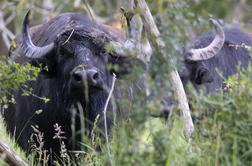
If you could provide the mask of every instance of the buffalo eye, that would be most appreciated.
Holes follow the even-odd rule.
[[[193,61],[189,59],[185,59],[184,62],[185,64],[192,65],[198,63],[195,61]]]
[[[62,55],[64,57],[68,57],[74,55],[74,49],[68,46],[66,46],[62,47],[64,46],[60,47],[60,51],[59,49],[60,55]]]
[[[203,67],[201,67],[197,69],[195,75],[195,83],[201,85],[199,84],[209,83],[213,81],[213,77],[211,76],[210,72],[207,68]]]
[[[102,49],[100,53],[103,55],[107,55],[105,54],[107,53],[105,49]]]
[[[138,73],[143,73],[146,69],[146,64],[141,60],[137,58],[131,57],[124,57],[120,56],[110,55],[109,58],[109,69],[111,72],[116,74],[117,78],[126,78],[130,77],[132,78],[136,78]]]

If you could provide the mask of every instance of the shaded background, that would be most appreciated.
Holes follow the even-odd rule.
[[[252,26],[252,14],[251,10],[252,6],[252,1],[248,0],[170,0],[148,0],[149,6],[156,18],[157,23],[162,23],[159,27],[161,31],[166,31],[168,27],[176,32],[176,36],[180,38],[180,42],[184,42],[188,37],[193,38],[197,34],[205,30],[205,26],[209,17],[215,17],[223,20],[228,24],[234,24],[242,27],[250,31]],[[120,7],[124,6],[128,3],[127,0],[45,0],[41,1],[33,0],[0,0],[0,52],[1,56],[6,55],[12,39],[14,38],[14,35],[20,32],[22,20],[28,9],[31,9],[32,17],[32,25],[41,23],[63,12],[80,12],[86,14],[90,13],[87,9],[88,3],[96,15],[95,19],[112,25],[118,28],[121,28],[120,20],[121,21]],[[180,29],[176,30],[173,29]]]

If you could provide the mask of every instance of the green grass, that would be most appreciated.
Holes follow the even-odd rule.
[[[229,91],[206,95],[199,93],[192,90],[191,94],[194,117],[198,119],[195,125],[195,132],[193,133],[191,145],[185,141],[183,133],[183,121],[180,117],[179,110],[175,109],[167,123],[162,119],[154,118],[147,115],[143,107],[135,107],[130,118],[126,118],[118,121],[112,130],[112,136],[109,142],[110,154],[106,148],[106,143],[96,133],[93,140],[83,142],[83,149],[79,154],[79,164],[92,166],[97,165],[103,165],[126,166],[131,165],[144,166],[148,165],[155,166],[163,165],[170,166],[176,165],[183,166],[200,166],[202,165],[207,166],[218,165],[246,166],[252,164],[252,85],[251,78],[252,74],[247,75],[244,74],[231,77],[226,81],[229,86]],[[0,139],[7,143],[13,149],[24,159],[26,159],[25,155],[18,147],[5,131],[5,128],[0,118]],[[37,165],[39,161],[36,161],[32,155],[28,158],[31,165]],[[66,156],[66,165],[71,165],[72,161]],[[101,150],[96,150],[99,145]]]
[[[0,115],[0,140],[6,144],[10,147],[10,149],[14,150],[18,156],[20,156],[23,160],[27,161],[27,159],[24,152],[21,149],[15,142],[14,139],[12,139],[10,135],[6,132],[6,128],[4,122],[3,123],[3,119]],[[3,155],[0,160],[0,165],[5,165],[5,163],[2,157],[4,157]]]

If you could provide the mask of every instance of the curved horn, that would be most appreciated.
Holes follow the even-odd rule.
[[[213,19],[209,19],[210,22],[215,29],[216,33],[214,39],[207,47],[198,49],[191,49],[187,52],[186,59],[188,59],[192,61],[198,61],[205,60],[209,59],[213,57],[220,51],[223,46],[225,39],[225,35],[223,30],[221,26],[217,21]]]
[[[52,43],[48,45],[42,47],[38,47],[34,45],[31,39],[30,33],[29,30],[29,20],[30,10],[29,10],[26,15],[23,22],[22,32],[21,47],[19,51],[20,54],[32,59],[40,59],[42,58],[49,53],[54,49],[54,43]]]

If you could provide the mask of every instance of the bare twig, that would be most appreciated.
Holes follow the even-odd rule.
[[[164,43],[160,38],[160,33],[157,27],[150,11],[145,1],[146,0],[134,0],[136,4],[141,10],[141,17],[142,19],[147,32],[148,32],[153,36],[154,36],[156,41],[155,41],[157,45],[161,48],[164,48],[165,44]]]
[[[128,35],[127,39],[124,43],[112,42],[110,43],[117,54],[127,56],[132,54],[142,59],[146,62],[143,58],[141,50],[142,46],[142,38],[143,24],[141,20],[140,15],[136,13],[134,13],[134,3],[130,3],[130,11],[125,11],[122,7],[121,9],[123,13],[126,18],[128,26]]]
[[[104,116],[104,120],[105,136],[106,141],[107,153],[111,164],[112,166],[112,163],[110,155],[110,151],[109,142],[108,135],[107,120],[107,108],[111,97],[114,89],[116,78],[116,76],[113,72],[113,78],[111,88],[105,104],[103,112]]]
[[[0,141],[0,152],[1,156],[2,156],[6,157],[4,158],[5,162],[9,164],[9,165],[16,166],[28,166],[28,164],[23,160],[12,150],[11,150],[9,146],[2,141]]]
[[[17,13],[16,14],[16,10],[12,10],[12,11],[11,15],[7,18],[6,17],[5,24],[6,26],[10,24],[15,18]]]
[[[194,129],[194,127],[190,113],[190,109],[189,108],[187,99],[182,83],[175,66],[176,65],[172,64],[172,60],[170,60],[170,63],[172,67],[172,69],[170,73],[170,79],[172,86],[173,89],[175,93],[178,98],[179,107],[180,109],[185,122],[185,136],[188,142],[189,140],[190,142],[190,137]],[[142,12],[141,15],[143,21],[145,29],[151,33],[151,37],[154,37],[154,40],[149,40],[151,41],[153,46],[156,46],[158,50],[162,50],[160,51],[163,57],[164,55],[165,57],[165,53],[166,52],[162,51],[164,47],[164,43],[160,37],[160,33],[155,23],[151,13],[145,1],[146,0],[135,0],[136,5],[140,8]]]
[[[88,14],[93,20],[97,20],[96,17],[97,17],[95,13],[87,1],[88,0],[83,0],[83,4],[84,4]]]
[[[42,15],[43,15],[43,20],[46,21],[47,20],[50,13],[50,11],[49,10],[42,7],[36,6],[35,4],[29,3],[27,4],[27,8],[29,8],[34,10]]]
[[[72,30],[66,41],[61,44],[64,45],[70,40],[70,39],[73,34],[74,30],[73,28]]]
[[[112,3],[114,3],[110,0],[104,0],[104,2],[107,8],[107,14],[111,14],[113,11]]]
[[[119,12],[112,14],[108,17],[102,17],[97,15],[88,2],[89,1],[83,0],[82,1],[83,6],[82,4],[83,8],[84,6],[84,10],[86,10],[88,15],[91,19],[101,23],[108,23],[114,21],[112,20],[117,20],[118,17],[120,17],[120,13]],[[80,1],[76,2],[76,4],[80,3],[78,2]]]
[[[113,48],[115,53],[119,55],[126,56],[134,56],[140,59],[144,62],[147,63],[149,60],[152,53],[152,49],[149,42],[147,38],[143,38],[143,23],[141,19],[140,14],[137,12],[136,7],[134,3],[134,0],[129,1],[129,11],[124,10],[126,9],[121,8],[121,10],[125,17],[127,21],[128,31],[128,35],[126,41],[123,43],[116,42],[114,41],[110,42],[110,43]]]
[[[3,12],[0,11],[0,32],[2,36],[4,42],[6,46],[6,48],[9,48],[10,46],[10,40],[14,39],[15,36],[14,35],[6,26],[5,19],[4,21],[4,16]]]
[[[54,11],[55,7],[55,4],[51,1],[53,0],[43,0],[42,5],[43,9],[46,9],[48,11],[43,12],[42,16],[43,20],[49,20],[50,18],[50,11]]]

